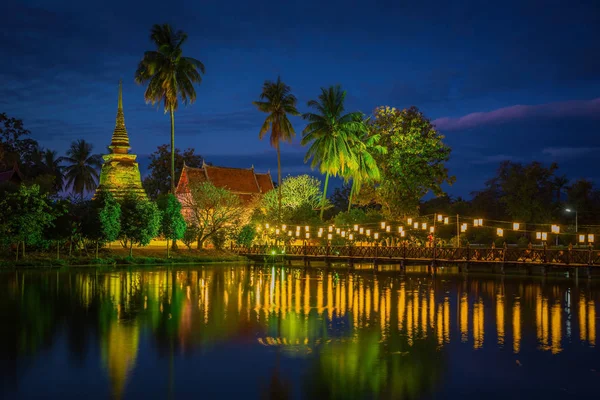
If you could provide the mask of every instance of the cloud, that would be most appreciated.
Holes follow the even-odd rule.
[[[516,105],[502,108],[487,112],[479,112],[468,114],[460,118],[445,117],[439,118],[433,121],[438,129],[444,131],[450,131],[463,130],[478,127],[484,125],[504,123],[511,121],[537,117],[542,118],[586,117],[597,118],[600,116],[600,98],[589,100],[576,100],[535,105]]]
[[[582,156],[590,153],[599,151],[600,147],[549,147],[542,149],[542,153],[550,156],[554,158],[573,158]]]

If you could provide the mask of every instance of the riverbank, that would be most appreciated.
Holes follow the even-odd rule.
[[[124,266],[163,265],[238,262],[248,261],[246,258],[224,250],[204,249],[200,250],[183,248],[171,251],[169,259],[165,249],[153,246],[144,248],[136,248],[133,252],[133,257],[129,257],[129,250],[121,247],[104,248],[100,250],[97,259],[93,251],[83,252],[73,252],[71,256],[61,255],[58,259],[55,252],[33,252],[18,260],[13,259],[11,254],[1,254],[0,259],[0,268],[44,268],[69,267]]]

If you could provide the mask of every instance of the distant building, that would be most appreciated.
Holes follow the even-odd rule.
[[[129,153],[130,148],[128,134],[125,125],[122,100],[122,84],[120,81],[118,96],[118,107],[116,119],[116,124],[109,149],[110,153],[103,156],[104,162],[101,172],[99,186],[97,187],[95,196],[101,192],[110,192],[116,199],[120,200],[128,194],[134,194],[146,200],[147,196],[142,186],[138,162],[136,162],[137,155]]]
[[[237,168],[223,167],[208,165],[203,162],[203,166],[200,168],[189,167],[184,164],[183,169],[176,190],[176,195],[182,204],[187,204],[185,198],[189,195],[190,191],[189,187],[195,183],[209,182],[217,187],[226,189],[239,197],[242,203],[249,206],[258,196],[274,189],[273,181],[269,172],[265,173],[256,173],[253,167],[247,169]]]
[[[15,163],[12,169],[6,171],[0,172],[0,184],[8,183],[12,183],[18,185],[19,185],[23,182],[24,178],[23,174],[20,171],[16,163]]]

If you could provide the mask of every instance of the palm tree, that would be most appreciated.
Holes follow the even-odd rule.
[[[86,191],[90,192],[96,189],[99,177],[98,169],[101,168],[102,163],[100,154],[92,154],[93,146],[81,138],[71,144],[70,148],[66,152],[67,157],[60,157],[57,162],[65,162],[68,164],[65,168],[66,187],[72,187],[73,191],[78,194],[83,198],[83,193]]]
[[[260,98],[261,101],[253,101],[253,104],[257,107],[259,111],[269,114],[265,120],[259,133],[259,139],[263,139],[266,133],[271,130],[270,142],[277,152],[278,178],[278,210],[279,218],[281,218],[282,199],[281,190],[281,173],[280,142],[285,141],[291,143],[295,135],[295,131],[287,116],[288,114],[296,116],[300,115],[296,107],[297,99],[291,92],[291,88],[280,80],[279,76],[276,82],[269,81],[265,81]]]
[[[554,186],[556,191],[556,200],[558,205],[561,201],[561,197],[563,190],[569,182],[569,179],[564,175],[560,176],[558,176],[554,178],[553,183]]]
[[[178,98],[185,104],[192,104],[196,99],[196,92],[193,85],[201,83],[205,68],[201,62],[193,58],[182,56],[182,47],[188,36],[182,31],[174,32],[169,24],[160,25],[156,24],[151,29],[150,38],[156,49],[152,51],[146,51],[138,66],[135,76],[136,83],[141,84],[148,83],[144,96],[147,103],[156,104],[163,103],[165,113],[170,112],[171,128],[171,193],[175,192],[175,136],[174,113],[178,107]]]
[[[366,121],[359,121],[363,124],[358,131],[351,145],[353,151],[356,155],[357,159],[357,164],[356,169],[348,170],[345,179],[352,180],[352,185],[349,197],[348,206],[348,212],[351,209],[353,197],[359,194],[361,188],[364,183],[373,183],[378,182],[381,178],[381,174],[374,155],[377,154],[382,155],[387,153],[387,148],[378,144],[382,136],[376,133],[370,134]]]
[[[311,144],[305,157],[305,162],[312,158],[311,168],[319,167],[320,172],[326,175],[324,190],[322,195],[320,217],[323,218],[328,184],[330,175],[336,176],[339,174],[343,176],[347,175],[348,171],[358,168],[358,161],[352,147],[356,135],[364,126],[361,113],[357,112],[349,113],[344,115],[344,102],[346,94],[339,85],[323,88],[317,100],[310,100],[307,105],[318,113],[305,113],[302,117],[309,122],[303,132],[302,145]]]

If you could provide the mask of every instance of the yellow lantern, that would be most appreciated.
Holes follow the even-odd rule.
[[[581,243],[585,243],[585,235],[581,234],[579,236],[579,242]]]
[[[541,232],[536,232],[536,239],[540,240],[541,238]]]
[[[401,231],[400,234],[401,237],[405,237],[405,231]]]
[[[296,231],[296,237],[299,237],[300,235],[300,231]]]
[[[560,232],[560,227],[557,225],[552,225],[551,228],[551,232],[555,234],[559,234]]]
[[[327,240],[332,240],[332,234],[328,234],[327,238],[329,239]]]
[[[403,231],[403,227],[399,226],[401,227],[398,227],[398,233],[404,232]]]
[[[306,239],[309,239],[310,238],[310,234],[308,231],[305,235]]]
[[[330,233],[333,232],[333,227],[331,224],[328,228],[328,230]]]
[[[386,225],[386,223],[385,222],[381,222],[381,229],[385,229]]]
[[[362,234],[363,234],[364,230],[365,229],[361,227],[359,230],[359,233]]]
[[[349,236],[349,240],[354,240],[354,238],[353,234],[350,234]]]
[[[374,233],[374,239],[378,239],[379,237],[379,233]]]
[[[467,224],[465,223],[464,222],[461,226],[461,232],[466,232],[467,230]]]
[[[344,237],[345,237],[346,233],[345,231],[341,231],[341,236]]]
[[[287,225],[283,224],[282,226],[282,230],[284,230],[285,231],[287,227]]]
[[[444,224],[447,225],[449,224],[449,217],[444,217]]]
[[[419,223],[417,222],[415,222],[413,226],[415,228],[413,229],[418,229],[419,227]]]
[[[513,223],[513,230],[518,231],[520,228],[520,223]]]
[[[370,236],[371,231],[369,230],[371,229],[367,229],[366,231],[366,235],[369,236]]]
[[[276,235],[279,235],[280,234],[280,230],[277,228],[275,231]]]
[[[288,232],[288,236],[292,236],[292,232],[290,229]]]
[[[503,237],[503,229],[501,228],[497,228],[497,236],[502,237]]]
[[[338,234],[339,235],[341,231],[341,229],[340,228],[336,228],[336,234]]]
[[[541,239],[544,241],[548,240],[547,239],[547,232],[542,232]]]
[[[267,222],[265,225],[266,230],[267,229],[269,229],[269,225]]]
[[[388,225],[386,228],[386,232],[389,232],[387,233],[391,232],[391,226]]]
[[[322,231],[319,231],[318,233],[318,237],[321,238],[322,236]]]
[[[430,233],[434,233],[435,229],[432,225],[429,229]]]
[[[422,223],[421,228],[422,226],[422,230],[426,230],[427,228],[427,223]]]
[[[594,234],[588,234],[588,242],[590,243],[594,243]]]
[[[407,224],[410,225],[413,223],[413,219],[412,218],[408,218],[407,220]]]
[[[353,228],[354,231],[358,231],[359,227],[356,223]]]
[[[305,226],[305,231],[307,231],[308,232],[310,228],[308,227],[310,226]]]

